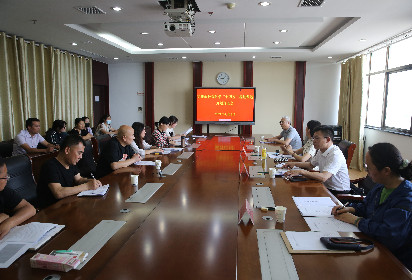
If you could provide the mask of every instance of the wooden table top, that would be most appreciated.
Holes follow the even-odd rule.
[[[158,177],[153,166],[133,166],[102,178],[102,184],[110,184],[109,192],[103,197],[68,197],[41,211],[29,221],[50,222],[66,225],[65,229],[37,251],[46,255],[55,249],[67,249],[102,220],[118,220],[127,222],[81,270],[73,270],[66,273],[30,268],[29,260],[35,252],[27,252],[7,269],[0,269],[0,279],[41,279],[48,275],[56,273],[62,275],[62,279],[246,279],[261,279],[256,229],[278,229],[300,231],[309,231],[308,227],[299,213],[291,196],[330,196],[329,192],[318,182],[289,182],[279,178],[249,178],[244,175],[239,176],[240,151],[241,145],[238,137],[216,137],[198,141],[201,145],[189,159],[177,160],[178,152],[168,155],[147,157],[162,160],[163,167],[170,163],[182,163],[182,167],[172,176]],[[292,255],[300,279],[410,279],[410,274],[386,248],[378,244],[371,252],[350,254],[312,254]],[[238,211],[246,199],[252,201],[251,187],[260,182],[271,189],[276,204],[287,207],[286,221],[282,224],[263,220],[262,216],[269,215],[274,217],[274,212],[263,213],[254,207],[255,225],[238,223]],[[136,190],[130,183],[130,174],[139,174],[139,189],[147,182],[161,182],[165,184],[144,204],[124,202]],[[266,168],[275,166],[272,159],[265,162]],[[122,208],[130,208],[130,213],[119,213]],[[246,159],[245,164],[249,166],[254,164]],[[269,150],[277,148],[267,145]]]

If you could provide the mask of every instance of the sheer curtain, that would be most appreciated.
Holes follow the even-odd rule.
[[[366,113],[366,104],[365,99],[366,93],[363,92],[363,67],[365,67],[365,55],[354,57],[341,64],[341,74],[338,124],[342,126],[343,133],[342,138],[356,143],[356,149],[353,156],[350,167],[359,170],[363,170],[364,160],[363,162],[364,140],[364,129]]]
[[[66,121],[69,127],[73,126],[75,117],[87,116],[92,117],[92,60],[65,52],[33,42],[28,42],[21,38],[7,37],[5,33],[0,33],[0,104],[1,108],[0,119],[0,140],[7,140],[15,137],[21,129],[25,129],[25,120],[30,117],[40,118],[42,135],[50,127],[55,119],[61,119]]]

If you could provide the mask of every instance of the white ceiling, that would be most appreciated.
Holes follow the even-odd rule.
[[[326,0],[321,7],[298,7],[300,0],[271,0],[271,5],[264,7],[257,5],[262,0],[195,0],[201,12],[195,14],[196,29],[193,36],[183,38],[167,36],[163,30],[164,22],[170,20],[156,0],[0,0],[0,31],[15,35],[83,55],[108,63],[182,60],[182,56],[186,56],[188,61],[301,61],[324,62],[339,61],[393,36],[412,29],[412,0]],[[140,48],[132,53],[110,44],[95,34],[102,32],[112,34]],[[73,8],[77,6],[96,6],[107,13],[102,15],[86,15]],[[229,1],[237,4],[234,9],[228,9],[226,5]],[[112,10],[115,5],[124,9],[118,13]],[[287,33],[280,33],[279,29],[288,29]],[[216,30],[216,34],[210,34],[207,30]],[[140,32],[149,32],[149,35],[141,35]],[[206,51],[197,48],[214,48]],[[78,46],[72,46],[71,42],[76,42]],[[159,42],[164,43],[162,47],[157,46]],[[214,42],[222,42],[218,47]],[[282,42],[275,46],[274,41]],[[114,57],[120,58],[115,62]],[[365,42],[359,41],[366,38]],[[245,47],[241,49],[231,49]]]

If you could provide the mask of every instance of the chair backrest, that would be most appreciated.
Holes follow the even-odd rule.
[[[32,169],[31,159],[26,155],[20,155],[11,157],[5,159],[8,172],[10,178],[6,186],[14,190],[23,198],[35,206],[37,201],[36,184],[33,176]]]
[[[13,140],[8,140],[10,141],[4,141],[0,142],[0,156],[4,158],[10,157],[12,156],[13,148]]]
[[[353,157],[354,151],[356,148],[356,144],[347,140],[342,140],[338,145],[342,152],[345,157],[347,163],[347,167],[349,168],[351,161]]]
[[[145,126],[145,129],[146,133],[144,139],[146,142],[147,143],[153,146],[155,143],[152,133],[152,130],[150,126]]]
[[[96,164],[94,160],[94,156],[92,143],[89,139],[88,141],[87,139],[85,149],[81,160],[77,163],[77,167],[79,168],[80,174],[82,177],[93,178],[92,173],[93,175],[96,171]]]
[[[93,152],[94,160],[96,162],[98,162],[98,159],[100,154],[104,148],[105,146],[111,138],[111,135],[107,134],[103,134],[105,135],[95,136],[95,137],[91,139]]]

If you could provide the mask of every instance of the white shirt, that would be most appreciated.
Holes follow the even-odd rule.
[[[140,149],[137,145],[135,141],[133,141],[130,145],[135,152],[136,153],[137,153],[142,157],[146,156],[145,155],[145,150],[149,150],[151,147],[150,143],[149,145],[145,140],[142,140],[143,148],[145,149]]]
[[[350,190],[350,182],[346,160],[343,154],[339,148],[335,145],[331,145],[323,154],[319,149],[315,156],[311,159],[310,163],[314,166],[319,166],[319,171],[321,172],[326,171],[332,174],[330,178],[324,182],[325,187],[337,191],[345,191]]]
[[[16,137],[14,140],[13,149],[13,156],[28,153],[20,145],[27,144],[32,148],[37,148],[38,144],[46,140],[39,134],[35,134],[33,137],[27,130],[21,130],[21,131]]]
[[[100,131],[102,130],[106,130],[104,131],[109,132],[111,131],[111,125],[107,125],[104,123],[102,123],[98,125],[96,129],[96,136],[104,135],[104,133]]]
[[[175,136],[174,133],[174,129],[172,128],[167,128],[166,131],[166,135],[172,137],[172,133],[174,137]]]

